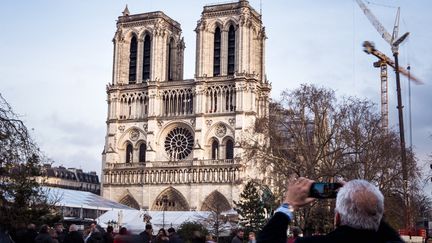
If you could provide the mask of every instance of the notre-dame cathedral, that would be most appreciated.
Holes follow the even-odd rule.
[[[233,207],[233,200],[238,200],[243,185],[248,179],[260,177],[246,163],[241,142],[247,132],[253,131],[255,120],[268,115],[269,95],[271,87],[265,77],[265,33],[260,14],[245,0],[236,2],[203,6],[201,17],[196,26],[196,49],[195,78],[183,79],[183,73],[185,44],[181,35],[181,25],[160,11],[131,15],[127,7],[117,21],[117,30],[114,37],[113,70],[113,80],[107,86],[108,111],[106,140],[103,153],[102,192],[104,197],[138,209],[175,211],[208,210],[211,203],[217,201],[225,210]]]

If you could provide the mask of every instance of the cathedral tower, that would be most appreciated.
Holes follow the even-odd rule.
[[[107,86],[108,104],[107,133],[103,156],[102,192],[104,197],[138,208],[153,210],[208,210],[214,202],[222,203],[224,210],[233,207],[233,200],[237,200],[243,182],[255,176],[242,157],[241,141],[245,134],[252,133],[256,118],[267,116],[270,86],[265,78],[264,67],[264,48],[265,34],[260,15],[244,0],[238,2],[205,6],[195,31],[197,36],[196,63],[195,79],[183,79],[183,52],[185,47],[181,33],[181,25],[160,11],[131,15],[127,7],[117,21],[117,29],[114,39],[113,81]]]

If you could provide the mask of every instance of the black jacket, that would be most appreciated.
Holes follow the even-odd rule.
[[[181,243],[183,242],[181,238],[175,233],[170,236],[169,237],[169,243]]]
[[[47,233],[39,233],[37,237],[36,235],[35,242],[36,243],[54,243],[54,242],[51,236]]]
[[[38,234],[36,230],[32,229],[28,229],[24,237],[24,243],[33,243],[35,242],[35,238],[36,238]]]
[[[71,231],[66,235],[64,239],[64,243],[84,243],[83,237],[82,234],[77,231]]]
[[[396,231],[383,221],[382,220],[378,232],[367,230],[360,230],[345,226],[340,226],[335,230],[326,235],[300,238],[296,239],[296,243],[330,242],[335,243],[343,242],[346,243],[382,243],[396,243],[403,242]],[[290,222],[289,217],[282,213],[278,212],[273,215],[273,216],[258,235],[257,239],[257,243],[286,243],[287,239],[287,235],[286,234],[288,226]]]
[[[340,243],[344,242],[355,243],[396,243],[400,243],[404,242],[394,230],[384,222],[382,220],[380,227],[378,231],[371,230],[367,230],[355,229],[348,226],[339,226],[333,231],[326,235],[299,238],[294,242],[299,243],[308,243],[323,242]]]
[[[146,231],[144,231],[139,234],[141,238],[143,243],[148,243],[154,240],[154,238],[151,234],[150,236]]]
[[[279,212],[276,212],[273,216],[258,235],[257,239],[257,243],[286,243],[287,241],[287,229],[290,222],[288,216],[283,213]]]

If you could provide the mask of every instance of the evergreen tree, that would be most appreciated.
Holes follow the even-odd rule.
[[[208,234],[208,230],[201,224],[198,222],[186,222],[182,223],[177,231],[178,234],[185,243],[200,242],[204,240],[206,235]]]
[[[235,210],[237,211],[240,216],[240,225],[246,229],[246,232],[251,231],[256,232],[260,231],[265,223],[265,219],[264,214],[265,214],[264,207],[264,203],[261,198],[259,191],[253,181],[249,181],[240,195],[240,199],[238,202],[234,202],[236,206]]]

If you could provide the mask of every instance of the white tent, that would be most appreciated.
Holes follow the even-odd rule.
[[[161,228],[165,227],[165,229],[172,227],[178,229],[181,224],[185,222],[191,222],[195,221],[203,223],[209,216],[212,212],[204,211],[142,211],[132,210],[115,209],[108,211],[99,217],[97,221],[104,229],[109,221],[113,221],[117,222],[121,221],[121,226],[125,227],[131,232],[136,234],[144,231],[145,225],[143,218],[144,218],[144,215],[148,215],[152,218],[150,221],[153,227],[153,231],[156,232]]]
[[[125,205],[112,201],[90,192],[60,188],[43,186],[42,190],[46,192],[49,200],[55,203],[56,206],[61,206],[65,207],[89,209],[102,210],[123,209],[128,210],[128,209],[132,210],[133,209]]]

